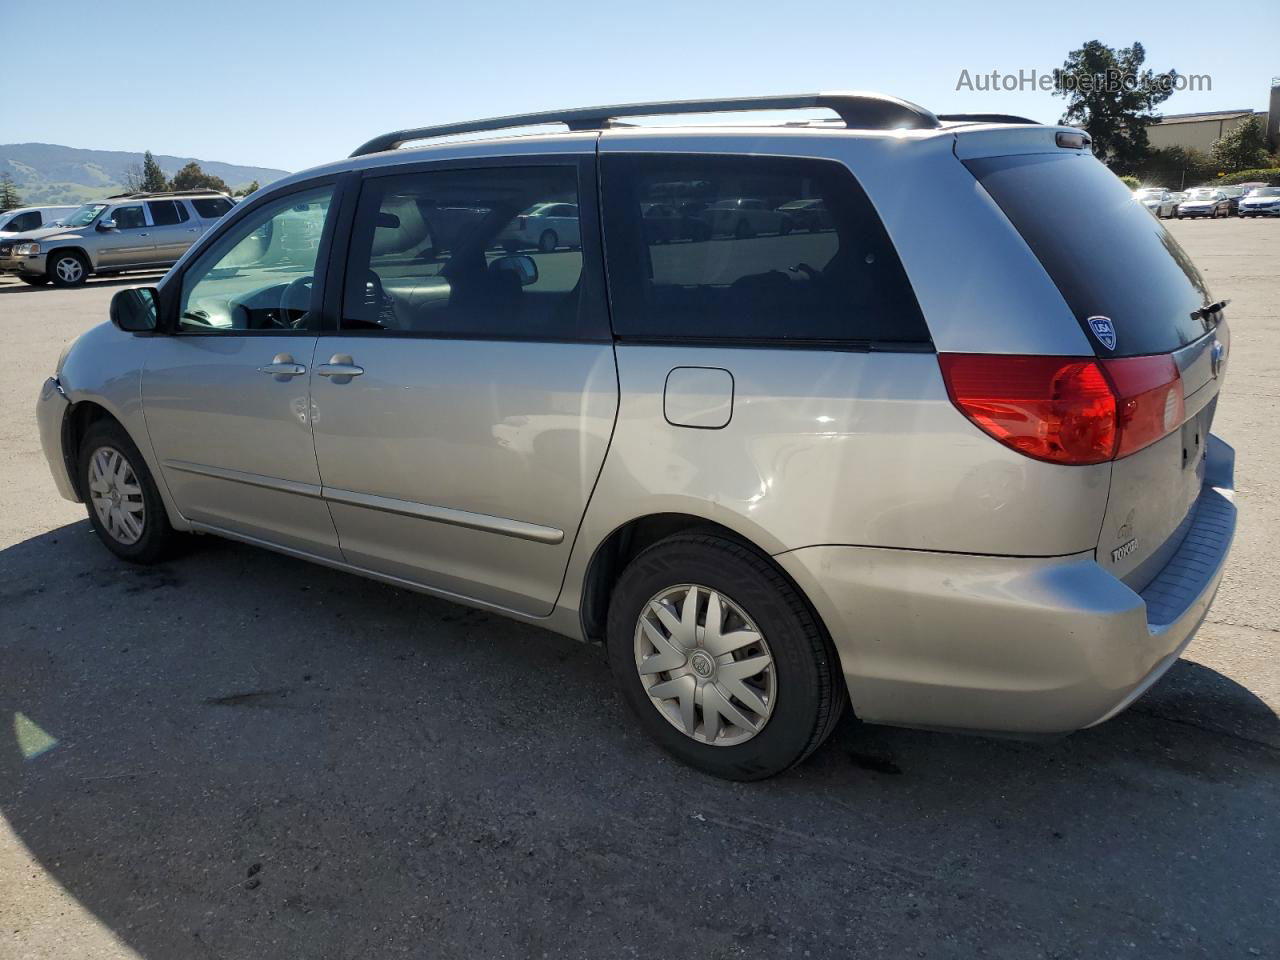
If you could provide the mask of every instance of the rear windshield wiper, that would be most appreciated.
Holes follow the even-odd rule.
[[[1193,320],[1208,320],[1212,319],[1216,324],[1219,320],[1215,315],[1220,314],[1231,301],[1230,299],[1225,299],[1209,305],[1208,305],[1191,312],[1191,316]]]

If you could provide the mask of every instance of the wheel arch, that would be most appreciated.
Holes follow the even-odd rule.
[[[121,420],[100,404],[92,400],[82,400],[71,405],[64,414],[62,428],[62,456],[74,489],[80,501],[84,502],[84,492],[81,486],[78,467],[79,449],[84,437],[93,424],[103,420],[112,420],[128,432]]]
[[[649,546],[674,535],[690,533],[715,535],[747,547],[772,566],[791,587],[807,607],[830,643],[830,636],[821,614],[801,586],[769,553],[750,537],[737,530],[702,516],[674,511],[640,515],[619,525],[600,541],[594,549],[583,576],[578,605],[578,614],[582,636],[591,641],[603,641],[613,588],[627,564]]]
[[[55,257],[64,253],[73,253],[85,264],[86,275],[96,272],[96,265],[85,247],[75,245],[63,245],[52,248],[46,253],[46,274]]]

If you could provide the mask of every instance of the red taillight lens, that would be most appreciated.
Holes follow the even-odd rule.
[[[1082,358],[956,354],[941,354],[938,359],[953,403],[984,431],[1014,449],[1034,458],[1065,464],[1089,464],[1110,460],[1116,449],[1116,400],[1097,360]]]
[[[1118,359],[960,354],[941,354],[938,359],[953,404],[981,429],[1012,448],[1031,457],[1056,463],[1078,465],[1098,463],[1133,453],[1169,434],[1185,420],[1182,385],[1174,359],[1169,355]]]
[[[1118,398],[1118,417],[1120,441],[1116,457],[1124,457],[1160,440],[1179,427],[1186,419],[1183,385],[1174,358],[1168,355],[1110,359],[1103,361],[1104,368],[1115,387]]]

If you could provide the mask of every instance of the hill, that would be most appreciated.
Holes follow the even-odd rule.
[[[77,203],[124,191],[126,171],[142,162],[142,153],[85,149],[42,143],[0,144],[0,173],[8,172],[13,178],[24,204]],[[287,175],[287,170],[246,166],[214,161],[196,160],[205,172],[221,177],[234,190],[257,180],[261,186]],[[194,158],[155,154],[155,158],[166,176],[171,176]]]

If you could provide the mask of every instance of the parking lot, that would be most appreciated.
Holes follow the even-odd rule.
[[[522,625],[245,546],[200,537],[161,568],[123,567],[94,539],[82,507],[58,499],[40,451],[31,409],[65,344],[102,319],[119,279],[67,292],[0,279],[0,330],[7,364],[0,391],[0,789],[0,957],[771,957],[1258,957],[1280,950],[1280,536],[1280,222],[1212,220],[1168,223],[1228,307],[1234,350],[1214,429],[1236,448],[1240,530],[1219,599],[1183,660],[1134,708],[1106,725],[1054,741],[997,740],[863,726],[847,716],[831,741],[799,769],[759,785],[719,782],[675,764],[635,727],[614,691],[601,651]]]

